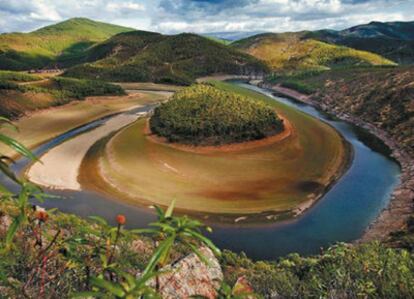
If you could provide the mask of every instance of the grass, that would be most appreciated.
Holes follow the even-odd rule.
[[[273,135],[283,131],[283,124],[271,107],[263,103],[259,103],[253,99],[235,93],[223,91],[207,84],[197,84],[175,93],[171,100],[156,108],[150,120],[151,131],[159,136],[166,138],[167,141],[195,145],[220,145],[260,139]]]
[[[259,35],[235,42],[234,46],[264,61],[274,70],[326,70],[340,67],[349,66],[390,65],[394,65],[395,63],[383,57],[369,52],[356,50],[348,47],[330,44],[312,39],[305,39],[298,33],[286,34],[265,34]]]
[[[99,161],[106,184],[106,190],[111,190],[121,197],[137,204],[157,203],[166,206],[172,197],[177,199],[177,208],[194,212],[204,212],[233,215],[250,214],[272,210],[274,214],[290,211],[300,204],[308,201],[310,196],[316,198],[341,170],[346,156],[346,151],[341,136],[329,126],[284,104],[278,103],[267,97],[237,86],[215,81],[215,85],[222,89],[239,93],[270,104],[293,124],[297,133],[293,137],[276,144],[250,150],[230,153],[212,153],[205,155],[183,151],[150,141],[144,134],[145,120],[141,120],[121,131],[111,139]],[[309,190],[306,186],[313,186]]]

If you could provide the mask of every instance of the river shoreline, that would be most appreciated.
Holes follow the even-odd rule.
[[[294,90],[277,85],[268,84],[261,82],[254,82],[259,86],[273,91],[282,95],[290,97],[296,100],[315,107],[340,119],[351,123],[366,130],[381,140],[391,151],[390,156],[398,162],[401,168],[400,183],[393,191],[391,195],[389,204],[367,228],[361,237],[356,241],[357,243],[368,242],[374,240],[379,240],[383,241],[389,238],[390,233],[403,229],[407,220],[412,213],[414,208],[414,158],[412,157],[399,147],[397,142],[386,132],[367,122],[338,110],[335,106],[317,102],[309,96]]]

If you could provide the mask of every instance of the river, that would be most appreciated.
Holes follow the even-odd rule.
[[[250,257],[254,259],[274,259],[280,256],[295,252],[306,255],[318,253],[321,249],[337,242],[348,242],[359,238],[367,227],[388,204],[391,192],[399,183],[400,168],[397,163],[386,155],[386,149],[382,146],[378,147],[378,142],[372,142],[375,137],[351,124],[343,121],[332,118],[310,106],[285,98],[273,95],[271,91],[243,83],[237,82],[240,86],[257,91],[315,117],[335,127],[353,147],[354,157],[352,164],[346,173],[339,180],[312,208],[299,218],[286,223],[279,223],[269,226],[246,227],[235,225],[225,227],[213,225],[214,232],[210,237],[220,248],[224,248],[239,252],[243,251]],[[64,212],[73,213],[83,217],[97,215],[113,221],[115,215],[121,213],[126,215],[129,228],[144,227],[155,218],[151,210],[126,204],[93,192],[87,191],[76,192],[68,191],[45,190],[49,193],[63,197],[59,199],[50,199],[40,205],[49,208],[55,207]],[[70,131],[46,143],[34,150],[35,154],[39,156],[61,143],[79,134],[93,129],[107,121],[111,117],[107,117]],[[28,161],[20,158],[12,168],[19,173],[27,166]],[[16,191],[18,187],[1,175],[0,181]],[[151,107],[143,107],[128,113],[146,112]]]

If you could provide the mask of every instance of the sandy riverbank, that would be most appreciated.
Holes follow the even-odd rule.
[[[290,89],[283,87],[279,85],[261,84],[261,87],[272,89],[278,93],[284,94],[297,100],[316,107],[333,115],[341,119],[352,123],[360,127],[365,129],[380,139],[390,148],[392,152],[391,156],[397,160],[401,167],[401,182],[399,186],[395,188],[391,196],[390,202],[373,223],[369,225],[362,237],[356,242],[366,242],[374,240],[384,240],[388,238],[390,233],[402,229],[406,224],[407,219],[412,215],[414,208],[414,158],[407,154],[389,134],[373,125],[351,115],[337,111],[334,106],[330,106],[314,101],[311,97]]]
[[[29,113],[13,122],[19,129],[18,131],[3,129],[2,131],[11,137],[17,139],[30,149],[32,149],[66,132],[75,128],[106,116],[128,110],[132,107],[153,103],[162,100],[163,96],[150,93],[134,92],[124,96],[111,96],[89,97],[82,101],[76,101],[60,106],[39,110]],[[15,152],[7,147],[0,145],[0,150],[2,154],[16,157]]]
[[[78,177],[79,169],[83,159],[90,147],[100,139],[120,129],[136,120],[140,116],[133,114],[122,114],[113,117],[99,127],[70,140],[54,148],[41,157],[39,162],[34,163],[27,172],[27,177],[30,181],[39,185],[54,189],[81,190],[81,186],[78,182]]]

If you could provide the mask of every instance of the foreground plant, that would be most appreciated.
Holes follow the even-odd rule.
[[[175,243],[180,243],[196,254],[203,262],[208,263],[208,262],[200,252],[196,246],[203,245],[211,249],[216,256],[220,256],[221,252],[211,241],[202,234],[202,229],[205,228],[208,232],[212,231],[210,227],[206,227],[199,221],[191,219],[186,216],[180,217],[173,216],[175,201],[172,202],[166,211],[163,211],[160,207],[155,206],[158,218],[157,222],[149,223],[150,229],[132,230],[137,233],[145,233],[151,235],[154,239],[158,240],[158,246],[153,256],[144,271],[144,275],[151,273],[159,266],[164,266],[169,260],[172,249]]]
[[[0,170],[4,175],[17,184],[20,185],[20,191],[17,195],[11,192],[4,186],[0,184],[0,192],[2,200],[11,200],[17,208],[17,212],[13,219],[13,221],[8,230],[5,241],[5,247],[2,249],[6,249],[11,246],[13,239],[19,228],[28,222],[30,213],[32,209],[29,200],[32,198],[42,201],[45,197],[45,195],[39,187],[17,177],[10,168],[10,164],[14,162],[12,158],[0,153]],[[0,143],[10,148],[19,154],[31,160],[37,160],[34,154],[23,145],[14,139],[1,132],[0,134]],[[18,129],[7,119],[3,117],[0,117],[0,129],[9,128],[16,130]]]
[[[217,256],[221,255],[220,250],[207,238],[202,235],[202,229],[205,228],[209,231],[212,229],[204,226],[200,221],[190,219],[186,216],[182,217],[173,216],[174,204],[174,200],[165,212],[160,207],[155,207],[157,212],[158,220],[150,224],[148,229],[139,229],[131,230],[127,233],[142,234],[148,234],[154,238],[156,245],[155,250],[148,263],[142,273],[136,278],[130,274],[119,270],[114,259],[114,253],[122,231],[122,226],[126,223],[126,218],[122,215],[118,215],[116,219],[119,226],[111,228],[106,232],[110,234],[105,244],[113,244],[109,257],[101,256],[103,273],[96,277],[92,277],[90,281],[94,290],[90,292],[85,292],[75,295],[76,297],[89,296],[124,298],[159,298],[157,294],[160,289],[159,276],[165,273],[159,270],[169,263],[171,254],[173,247],[179,243],[187,248],[198,256],[203,262],[208,263],[207,259],[202,255],[198,249],[200,245],[208,246]],[[94,219],[102,224],[107,225],[103,219],[94,217]],[[153,284],[155,278],[155,288],[150,287]],[[105,276],[105,271],[110,274]]]

